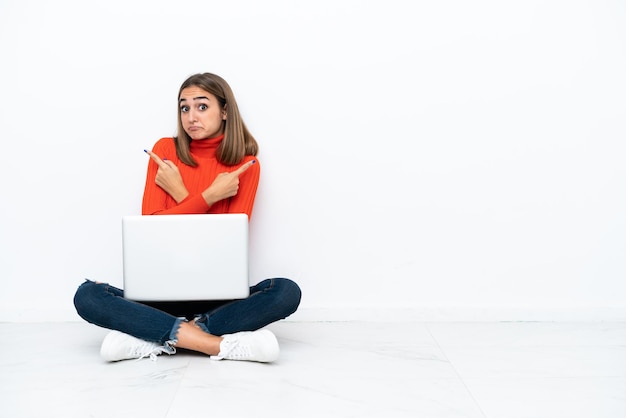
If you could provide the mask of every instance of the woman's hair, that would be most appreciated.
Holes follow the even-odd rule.
[[[224,130],[224,138],[216,150],[216,157],[219,162],[226,165],[236,165],[247,155],[256,155],[258,151],[258,145],[255,139],[248,130],[241,116],[233,93],[229,85],[223,78],[211,73],[202,73],[190,76],[181,86],[178,95],[179,100],[183,89],[194,86],[198,87],[214,95],[217,99],[221,110],[225,110],[227,115]],[[190,152],[190,144],[192,140],[184,130],[181,119],[181,112],[177,100],[178,126],[178,135],[174,138],[178,157],[185,164],[195,167],[197,163],[193,158]]]

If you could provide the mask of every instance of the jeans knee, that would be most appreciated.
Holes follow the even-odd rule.
[[[290,315],[296,311],[300,303],[302,294],[300,287],[293,281],[289,279],[283,278],[275,279],[279,284],[281,291],[281,295],[280,299],[281,303],[284,307],[286,316]]]
[[[98,285],[94,282],[87,280],[78,287],[73,300],[76,311],[85,320],[89,321],[90,313],[96,304],[97,294],[99,291]]]

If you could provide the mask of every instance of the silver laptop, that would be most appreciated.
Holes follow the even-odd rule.
[[[125,216],[122,220],[124,297],[135,301],[177,301],[220,300],[245,298],[249,296],[248,263],[248,218],[246,214],[195,214],[193,215],[171,215]]]

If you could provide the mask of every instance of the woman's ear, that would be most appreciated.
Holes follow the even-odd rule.
[[[221,114],[222,118],[222,120],[226,120],[227,118],[227,116],[226,105],[225,105],[222,110]]]

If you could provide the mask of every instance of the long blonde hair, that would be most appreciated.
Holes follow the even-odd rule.
[[[184,89],[193,86],[198,87],[215,96],[219,102],[220,110],[225,110],[227,114],[224,130],[224,137],[216,152],[217,161],[226,165],[235,165],[241,162],[246,155],[258,155],[258,144],[247,128],[241,116],[232,90],[224,79],[214,74],[208,73],[200,73],[191,76],[183,82],[179,90],[178,99]],[[195,167],[197,164],[190,152],[190,145],[192,140],[184,130],[181,119],[181,113],[177,100],[178,126],[178,133],[175,138],[176,149],[178,158],[187,165]]]

